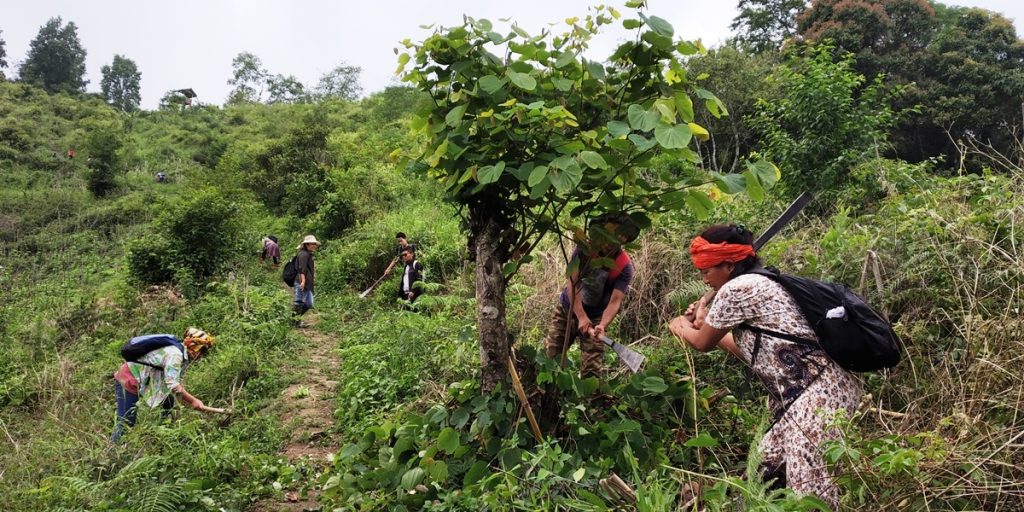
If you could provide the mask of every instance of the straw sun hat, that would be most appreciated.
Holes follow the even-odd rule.
[[[298,249],[302,249],[305,244],[313,244],[320,245],[317,239],[312,235],[308,235],[304,237],[304,238],[297,248]]]

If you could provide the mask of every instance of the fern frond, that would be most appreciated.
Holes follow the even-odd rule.
[[[186,497],[184,491],[179,485],[167,484],[159,484],[145,489],[136,499],[131,501],[132,509],[141,512],[177,512],[178,506],[184,502]]]

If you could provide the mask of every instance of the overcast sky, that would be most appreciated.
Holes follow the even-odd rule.
[[[256,54],[271,73],[292,74],[308,86],[314,86],[321,75],[343,61],[361,67],[364,94],[382,89],[393,81],[396,59],[393,50],[404,37],[417,41],[430,33],[419,26],[437,23],[448,26],[460,23],[463,14],[495,21],[508,17],[533,34],[553,22],[561,23],[566,17],[584,15],[597,0],[377,0],[373,1],[315,0],[272,1],[268,0],[182,0],[160,3],[143,0],[0,0],[0,27],[12,68],[24,59],[31,41],[48,18],[56,16],[76,23],[80,40],[87,53],[88,91],[99,91],[100,69],[118,53],[134,60],[142,73],[142,107],[154,109],[163,93],[171,89],[193,87],[203,102],[222,104],[228,94],[232,58],[244,50]],[[714,46],[729,36],[729,26],[736,13],[734,0],[649,0],[649,13],[665,18],[675,26],[677,36],[703,40],[706,46]],[[1024,35],[1024,0],[962,0],[948,3],[985,7],[1013,19],[1019,35]],[[606,57],[625,31],[617,24],[606,27],[606,35],[592,47],[592,58]],[[610,3],[625,13],[619,0]]]

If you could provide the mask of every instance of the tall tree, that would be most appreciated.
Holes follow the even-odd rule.
[[[553,37],[548,31],[533,37],[517,25],[501,35],[488,20],[465,18],[461,26],[438,29],[420,44],[406,43],[409,52],[399,55],[400,73],[411,61],[415,64],[402,76],[433,99],[410,123],[421,147],[407,155],[412,170],[441,182],[447,198],[459,205],[467,228],[470,253],[475,259],[477,310],[482,388],[487,393],[505,379],[510,351],[505,315],[505,283],[546,233],[587,232],[586,220],[605,212],[626,212],[641,228],[650,225],[647,213],[688,208],[699,214],[714,206],[707,194],[711,181],[730,193],[747,185],[755,194],[777,178],[777,169],[769,163],[750,164],[745,176],[709,176],[698,169],[699,156],[689,147],[694,139],[707,137],[707,130],[694,122],[695,102],[718,116],[726,113],[719,99],[689,78],[682,65],[685,55],[700,53],[698,45],[674,38],[674,30],[666,20],[637,11],[637,17],[622,20],[622,26],[635,31],[604,63],[582,57],[597,30],[621,17],[614,8],[600,7],[584,18],[567,18],[568,32]],[[677,174],[652,172],[653,158],[660,153],[678,165]],[[488,47],[507,44],[509,55],[504,58],[491,54]]]
[[[943,154],[951,167],[958,167],[963,163],[956,142],[968,138],[1008,155],[1020,150],[1015,144],[1014,131],[1019,135],[1022,124],[1022,104],[1024,100],[1024,45],[1011,22],[1000,15],[980,8],[950,8],[956,15],[945,14],[952,23],[946,24],[923,53],[916,97],[922,111],[910,127],[908,152],[912,161]]]
[[[353,66],[343,63],[321,77],[319,83],[316,88],[316,96],[322,99],[328,99],[335,98],[349,100],[355,100],[362,91],[362,87],[359,82],[362,69],[358,66]]]
[[[2,36],[2,30],[0,30],[0,80],[4,80],[5,76],[2,69],[7,67],[8,63],[6,60],[6,51],[5,42]]]
[[[304,85],[293,75],[286,76],[280,74],[267,77],[268,103],[272,104],[279,103],[297,103],[307,101],[308,97]]]
[[[779,49],[784,41],[796,34],[797,17],[807,8],[807,0],[739,0],[738,5],[739,13],[730,26],[731,30],[738,31],[736,40],[756,53]]]
[[[25,61],[19,71],[20,80],[38,85],[50,92],[83,92],[88,81],[84,79],[86,51],[82,47],[78,38],[76,25],[72,21],[63,26],[61,17],[51,18],[42,28],[30,44],[30,48]]]
[[[232,78],[226,82],[234,87],[227,100],[228,104],[248,103],[261,101],[267,79],[269,75],[259,58],[250,52],[241,52],[232,60]]]
[[[892,82],[909,83],[915,80],[920,66],[920,52],[929,44],[937,27],[934,9],[927,0],[815,0],[810,8],[799,17],[797,26],[800,37],[813,42],[827,42],[842,51],[852,53],[856,58],[855,69],[869,78],[884,72]]]
[[[141,101],[140,90],[141,73],[133,60],[119,55],[115,55],[112,64],[102,66],[101,71],[102,75],[101,86],[103,95],[108,103],[124,112],[131,112],[138,109]]]

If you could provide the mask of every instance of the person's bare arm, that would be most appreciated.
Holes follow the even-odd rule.
[[[678,316],[669,323],[669,328],[672,333],[680,339],[686,342],[696,349],[703,352],[708,352],[719,346],[723,338],[729,333],[728,330],[715,328],[705,322],[700,329],[694,328],[693,321],[684,316]],[[729,350],[728,345],[722,348]],[[734,342],[731,346],[735,347]]]
[[[178,384],[172,391],[181,401],[187,404],[192,408],[198,410],[204,410],[205,405],[202,401],[187,391],[183,384]]]

